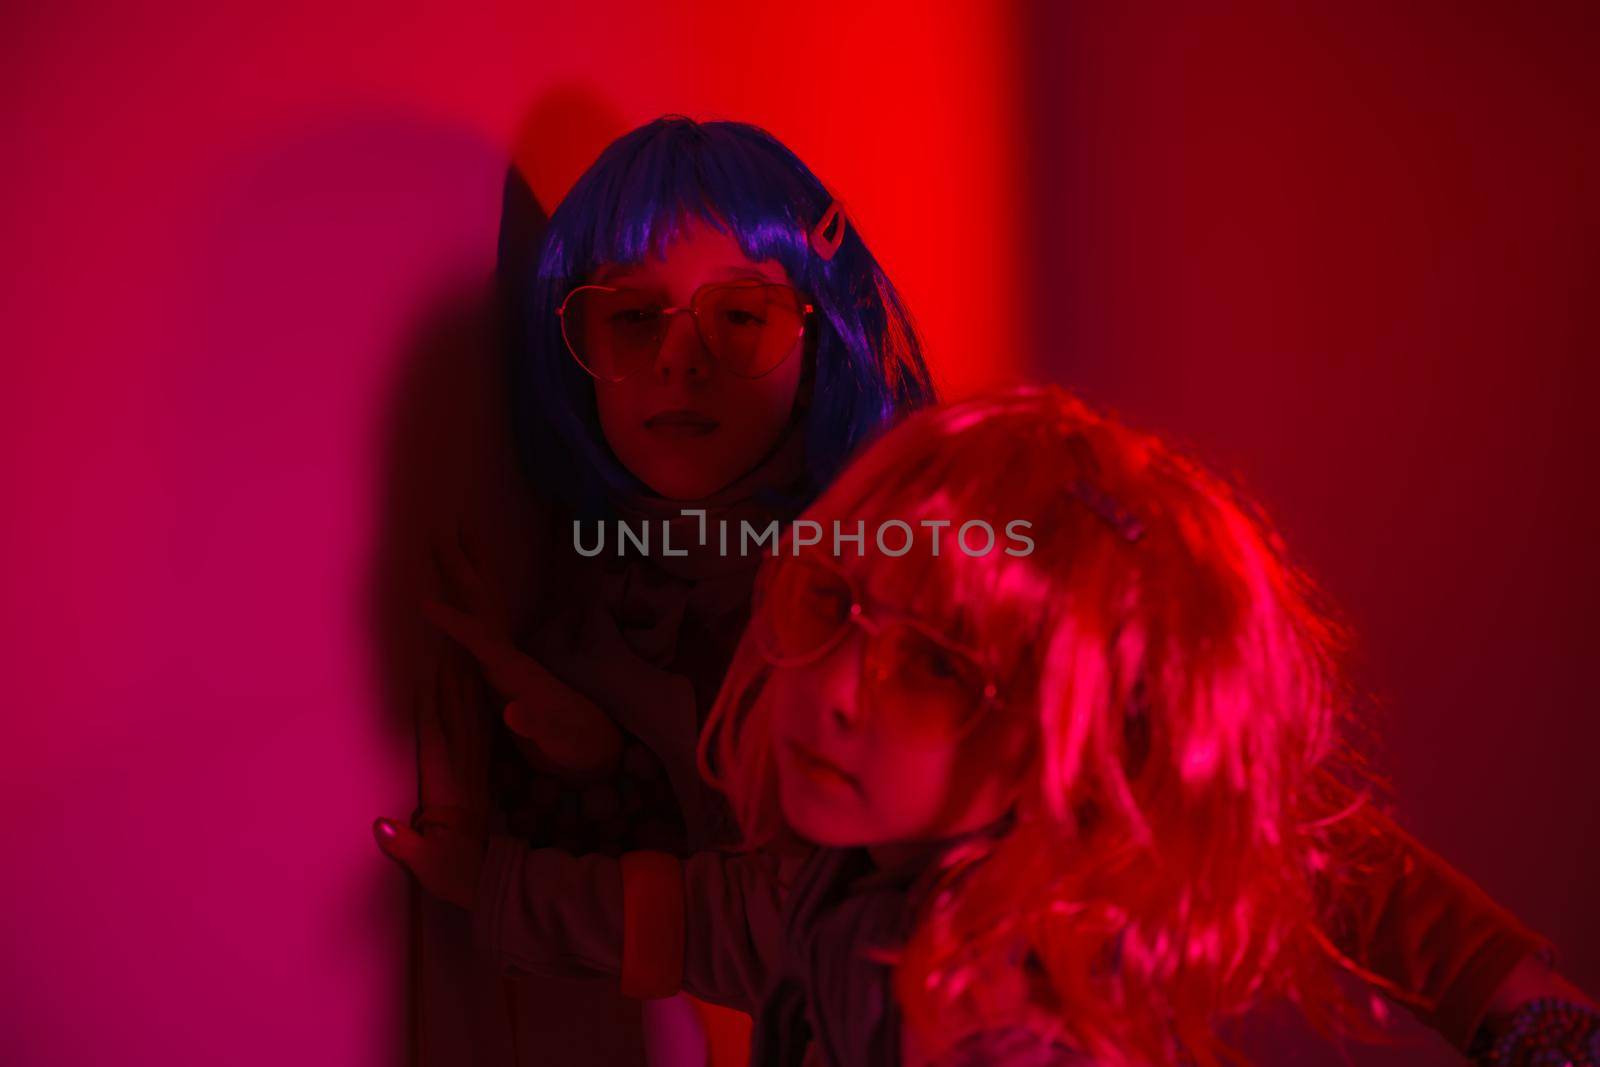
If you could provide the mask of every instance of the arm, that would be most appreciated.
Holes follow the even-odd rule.
[[[1520,1008],[1530,1001],[1540,998],[1555,998],[1584,1006],[1595,1011],[1600,1011],[1600,1005],[1553,969],[1553,964],[1538,956],[1529,956],[1519,962],[1497,989],[1486,1012],[1485,1025],[1492,1028],[1504,1023]]]
[[[1526,974],[1536,954],[1554,951],[1548,941],[1525,926],[1470,880],[1380,812],[1364,812],[1379,855],[1367,879],[1343,899],[1328,932],[1339,948],[1378,979],[1377,985],[1396,996],[1425,1023],[1463,1052],[1490,1011],[1506,1006],[1499,992],[1516,993],[1516,985],[1505,986],[1514,974]]]
[[[681,861],[664,853],[629,853],[618,859],[599,855],[576,856],[553,849],[533,849],[513,837],[491,837],[473,903],[474,942],[507,974],[536,973],[569,976],[618,976],[625,994],[643,997],[665,997],[682,988],[707,1001],[754,1011],[781,945],[781,892],[776,865],[768,854],[700,853]]]
[[[763,991],[767,970],[781,943],[781,888],[802,857],[790,856],[781,865],[773,853],[701,853],[681,861],[665,853],[635,852],[616,858],[531,848],[513,837],[485,837],[485,819],[467,802],[472,790],[461,783],[482,778],[483,731],[470,696],[472,680],[455,654],[417,694],[417,718],[425,805],[411,825],[380,817],[373,827],[379,847],[408,870],[428,893],[474,912],[475,939],[505,971],[566,975],[618,975],[629,995],[660,998],[685,987],[705,1000],[750,1009]]]
[[[426,601],[423,610],[430,620],[474,655],[491,685],[507,703],[502,717],[525,755],[537,768],[581,780],[610,772],[617,764],[623,744],[621,732],[609,716],[585,696],[555,677],[544,665],[518,648],[508,635],[479,618],[437,601]]]
[[[1043,1036],[1022,1026],[995,1028],[974,1033],[944,1053],[930,1059],[915,1043],[916,1039],[909,1027],[903,1030],[901,1067],[1052,1067],[1093,1067],[1094,1061],[1066,1045]]]
[[[623,745],[622,734],[610,717],[586,696],[559,679],[538,660],[522,651],[513,639],[511,610],[497,586],[485,579],[458,540],[458,536],[435,541],[434,550],[443,576],[465,605],[465,610],[431,597],[423,602],[424,616],[476,657],[487,680],[506,703],[503,716],[521,752],[538,769],[577,780],[607,774],[616,767]]]

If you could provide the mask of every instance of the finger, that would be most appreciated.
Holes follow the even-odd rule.
[[[536,740],[540,737],[538,714],[528,702],[521,700],[513,700],[503,709],[502,718],[506,726],[515,734],[525,739]]]
[[[483,664],[504,655],[503,642],[480,618],[432,598],[424,598],[422,605],[423,614],[431,623],[473,654]]]
[[[493,685],[504,692],[516,674],[516,660],[520,653],[476,617],[437,601],[424,601],[423,610],[429,621],[474,657]]]
[[[423,609],[428,619],[474,656],[488,681],[501,696],[507,698],[541,684],[545,673],[539,665],[509,641],[479,619],[440,602],[425,599]]]
[[[416,874],[421,863],[425,848],[422,836],[397,820],[381,817],[373,821],[373,833],[379,847],[384,853],[401,864],[409,871]]]
[[[449,544],[445,546],[454,580],[460,585],[468,608],[502,633],[508,632],[512,625],[511,608],[504,589],[497,583],[496,572],[491,566],[491,556],[478,533],[465,521],[457,521],[455,550],[451,553]]]
[[[487,603],[486,590],[478,563],[469,556],[462,542],[461,524],[458,522],[451,534],[435,539],[433,546],[435,559],[443,577],[461,594],[463,599],[476,610],[480,609]]]

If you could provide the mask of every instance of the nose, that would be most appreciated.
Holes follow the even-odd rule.
[[[714,362],[702,341],[691,312],[683,311],[671,316],[656,359],[655,372],[665,384],[675,376],[687,379],[705,378],[711,371]]]
[[[864,696],[861,689],[865,636],[859,628],[851,627],[850,632],[814,666],[817,676],[816,698],[831,727],[841,732],[851,732],[861,724]]]

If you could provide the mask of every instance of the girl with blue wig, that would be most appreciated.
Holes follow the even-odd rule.
[[[741,834],[725,799],[698,776],[695,747],[747,623],[761,550],[740,550],[739,532],[793,519],[828,487],[850,456],[906,414],[937,399],[906,307],[830,192],[783,144],[753,125],[664,117],[624,135],[604,150],[553,213],[527,277],[512,279],[519,335],[511,388],[519,452],[545,521],[534,550],[540,587],[527,610],[516,612],[455,545],[442,554],[459,602],[429,604],[429,617],[473,654],[504,703],[504,730],[481,742],[459,676],[425,702],[440,718],[422,722],[423,806],[408,828],[380,819],[379,844],[413,871],[429,893],[469,909],[475,939],[515,981],[470,987],[482,1010],[445,1057],[490,1063],[706,1063],[706,1032],[720,1033],[715,1008],[683,998],[685,939],[735,937],[736,907],[722,932],[662,904],[684,899],[682,858],[736,845]],[[1549,945],[1390,821],[1376,820],[1379,861],[1346,909],[1347,927],[1326,931],[1374,986],[1388,992],[1465,1052],[1483,1024],[1549,989]],[[557,885],[528,874],[513,899],[478,900],[485,841],[492,834],[574,857]],[[458,784],[489,780],[488,802]],[[573,945],[602,946],[600,957],[565,951]]]
[[[430,794],[424,752],[424,803],[413,826],[503,829],[537,843],[614,856],[644,850],[676,856],[734,843],[738,831],[724,801],[699,780],[694,758],[698,734],[747,620],[760,550],[725,549],[718,534],[787,522],[828,486],[850,453],[909,411],[933,403],[936,394],[912,322],[893,285],[824,183],[782,143],[756,126],[665,116],[608,145],[557,206],[525,270],[503,246],[502,268],[515,326],[510,388],[517,450],[543,520],[533,552],[537,590],[527,611],[515,611],[464,551],[445,551],[457,603],[429,605],[431,618],[475,654],[504,703],[504,724],[488,754],[494,784],[485,823],[481,801]],[[706,1038],[741,1030],[704,1004],[623,996],[648,992],[649,978],[629,971],[620,987],[560,979],[470,980],[476,1005],[464,1014],[471,1033],[447,1035],[443,1008],[419,1002],[424,1057],[473,1054],[508,1063],[706,1062]],[[595,556],[578,552],[597,535],[612,538]],[[620,524],[651,543],[620,546]],[[646,874],[629,891],[651,893]]]

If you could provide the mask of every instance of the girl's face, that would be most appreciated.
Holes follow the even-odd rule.
[[[902,737],[894,715],[879,712],[862,688],[862,662],[869,638],[853,624],[847,637],[818,660],[799,667],[774,667],[765,694],[772,702],[772,735],[781,806],[786,820],[797,833],[819,844],[836,847],[871,846],[934,840],[986,825],[1003,815],[1014,799],[1026,744],[1024,732],[1012,722],[981,720],[973,731],[941,737]],[[877,614],[871,601],[864,605],[868,614]],[[894,690],[879,684],[876,694]]]
[[[619,382],[595,380],[597,408],[603,434],[618,460],[653,491],[670,499],[695,500],[724,488],[761,462],[783,435],[793,410],[803,362],[801,342],[776,368],[757,378],[738,377],[717,364],[705,347],[690,314],[673,315],[654,364]],[[603,266],[589,281],[594,284],[652,291],[673,307],[687,307],[701,285],[749,279],[792,285],[785,269],[775,261],[754,262],[744,254],[735,238],[690,214],[660,259],[649,257],[635,266]]]

